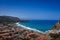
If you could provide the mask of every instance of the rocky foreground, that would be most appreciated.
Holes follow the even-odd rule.
[[[19,18],[15,17],[7,16],[0,16],[0,40],[45,40],[46,36],[45,34],[42,34],[38,32],[34,32],[36,31],[26,29],[19,26],[18,27],[16,23],[18,22],[22,22]]]
[[[31,31],[33,30],[28,30],[21,27],[18,28],[16,24],[10,24],[6,25],[0,24],[0,40],[44,40],[45,39],[45,35],[41,34],[37,32]]]

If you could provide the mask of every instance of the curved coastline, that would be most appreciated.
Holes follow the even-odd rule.
[[[27,27],[21,24],[18,23],[20,22],[16,23],[18,27],[19,26],[22,27],[26,29],[32,30],[36,32],[38,32],[44,34],[46,33],[33,28]]]

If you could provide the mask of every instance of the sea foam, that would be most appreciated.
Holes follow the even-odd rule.
[[[23,27],[23,28],[31,30],[44,34],[44,32],[38,30],[33,28],[27,27],[19,23],[15,23],[17,24],[17,26]]]

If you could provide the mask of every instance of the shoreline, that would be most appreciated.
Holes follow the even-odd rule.
[[[30,30],[37,32],[44,34],[47,32],[45,31],[46,32],[40,31],[38,30],[33,28],[27,27],[18,23],[17,24],[16,22],[17,26],[19,26],[25,29]]]

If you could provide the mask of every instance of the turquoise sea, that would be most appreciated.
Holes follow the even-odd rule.
[[[19,23],[27,27],[38,30],[44,32],[51,29],[53,26],[53,25],[57,23],[57,20],[31,20],[27,22],[21,22]]]

